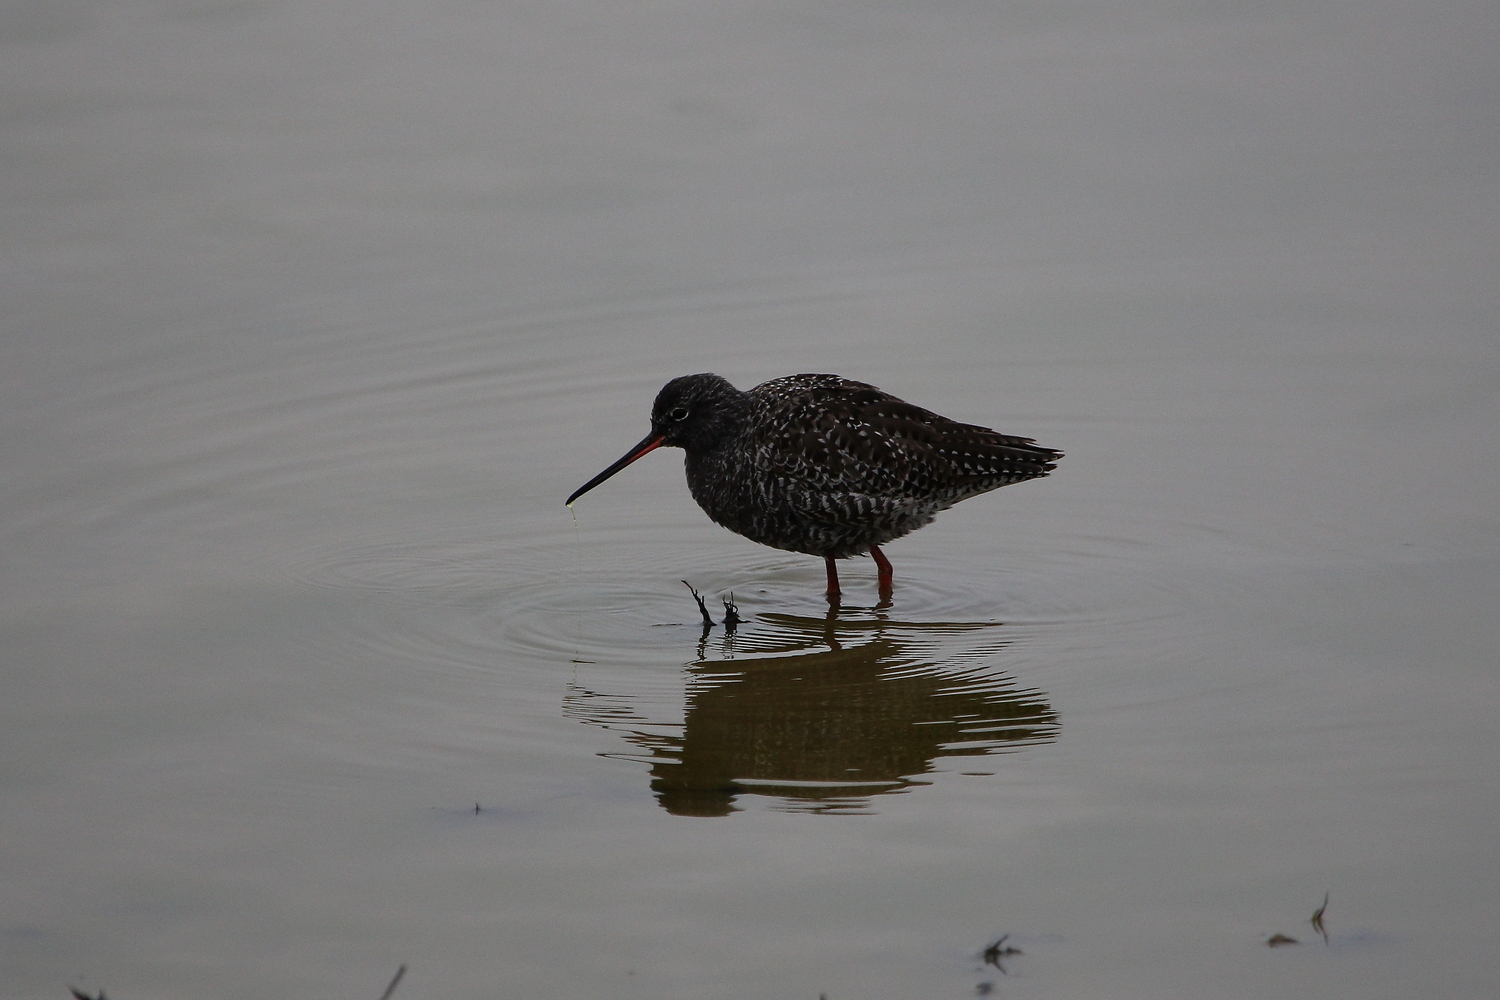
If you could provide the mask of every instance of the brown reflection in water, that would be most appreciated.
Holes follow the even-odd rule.
[[[720,638],[722,659],[709,659],[708,631],[700,643],[698,660],[689,665],[684,720],[680,726],[654,725],[636,712],[635,699],[573,688],[564,708],[571,717],[620,732],[626,740],[649,752],[641,758],[650,765],[653,789],[663,807],[676,815],[721,816],[736,810],[735,798],[746,793],[773,796],[782,810],[836,813],[869,812],[873,796],[906,791],[933,769],[935,758],[1003,753],[1057,739],[1058,719],[1041,691],[1021,688],[987,662],[1010,643],[994,635],[998,623],[901,623],[882,616],[854,618],[831,613],[826,620],[774,614],[758,616],[749,628]]]

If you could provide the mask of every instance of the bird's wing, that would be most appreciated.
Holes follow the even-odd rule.
[[[775,412],[770,423],[783,429],[768,441],[763,459],[772,473],[815,490],[889,499],[917,498],[952,501],[1014,482],[1046,475],[1061,453],[1037,446],[1031,439],[1004,435],[984,427],[957,422],[899,399],[872,386],[832,376],[792,376],[769,384],[778,390],[761,397]]]

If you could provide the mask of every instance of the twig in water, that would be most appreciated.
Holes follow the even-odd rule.
[[[1003,965],[1003,958],[1023,954],[1020,949],[1005,944],[1010,934],[1006,934],[985,948],[981,954],[981,958],[985,964],[993,966],[1003,974],[1008,974]]]
[[[390,1000],[397,986],[404,976],[407,970],[407,966],[403,963],[399,967],[379,1000]]]
[[[715,624],[708,612],[704,601],[698,591],[690,584],[685,580],[683,580],[684,585],[687,586],[698,606],[703,617],[703,623],[706,629],[710,628]]]
[[[1329,900],[1329,893],[1325,891],[1325,897],[1322,904],[1315,912],[1310,919],[1310,922],[1313,927],[1322,937],[1326,946],[1329,942],[1329,936],[1325,928],[1323,920],[1324,916]]]

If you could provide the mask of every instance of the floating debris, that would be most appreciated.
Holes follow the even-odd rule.
[[[1009,934],[1005,934],[981,951],[981,957],[984,963],[997,969],[1003,974],[1008,974],[1003,965],[1003,958],[1024,954],[1020,949],[1006,944]]]
[[[403,963],[398,968],[383,994],[381,995],[380,1000],[390,1000],[395,990],[407,971],[407,966]]]
[[[1320,934],[1324,941],[1325,945],[1329,945],[1329,936],[1325,928],[1323,920],[1329,901],[1329,893],[1325,891],[1325,896],[1322,904],[1314,913],[1310,919],[1310,923],[1316,931]]]
[[[725,617],[723,624],[728,634],[733,634],[737,626],[745,620],[738,615],[738,610],[732,592],[726,597],[721,597],[725,611]],[[684,585],[688,587],[701,613],[705,636],[717,624],[708,612],[704,598],[688,581],[683,580]]]
[[[702,615],[705,630],[712,628],[715,623],[712,619],[707,610],[705,602],[699,592],[690,584],[685,580],[683,580],[684,585],[688,587]]]
[[[1314,930],[1322,937],[1325,945],[1329,945],[1329,937],[1324,922],[1324,918],[1329,902],[1330,894],[1326,891],[1323,901],[1313,914],[1309,921]],[[1278,933],[1273,935],[1265,942],[1270,947],[1300,944],[1301,942],[1291,936]]]

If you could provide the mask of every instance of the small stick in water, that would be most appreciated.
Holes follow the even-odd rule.
[[[403,963],[399,967],[386,989],[379,1000],[390,1000],[397,986],[404,976],[407,970],[407,966]]]
[[[685,580],[683,580],[684,585],[688,587],[701,612],[705,629],[710,628],[715,624],[708,612],[704,601],[698,591],[690,584]]]
[[[985,964],[992,966],[1004,974],[1008,974],[1003,965],[1003,959],[1010,956],[1024,954],[1020,949],[1006,944],[1009,934],[1002,936],[983,950],[981,957]]]
[[[1310,919],[1310,922],[1313,927],[1322,937],[1326,946],[1329,942],[1329,936],[1324,925],[1323,919],[1329,900],[1329,893],[1325,891],[1325,897],[1323,903],[1315,912]]]

